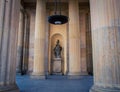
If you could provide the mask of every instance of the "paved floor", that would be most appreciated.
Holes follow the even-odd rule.
[[[89,92],[89,90],[93,84],[93,77],[91,76],[82,76],[81,79],[75,79],[77,80],[73,79],[69,80],[66,76],[48,76],[46,80],[31,79],[29,76],[23,76],[17,75],[16,79],[18,87],[20,88],[20,92]]]

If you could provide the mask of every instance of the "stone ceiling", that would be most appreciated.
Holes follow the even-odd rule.
[[[36,1],[38,0],[22,0],[22,5],[23,3],[24,8],[35,8],[36,6]],[[52,6],[53,6],[53,5],[55,1],[56,0],[46,0],[47,2],[48,4],[49,2],[49,6],[51,2]],[[81,2],[83,6],[83,2],[84,3],[89,3],[89,0],[79,0],[80,4]],[[66,3],[70,0],[60,0],[62,3]],[[88,5],[89,4],[87,4],[87,5]],[[59,1],[59,0],[58,0],[58,1]]]
[[[35,0],[23,0],[23,2],[28,3],[35,3],[37,1]],[[89,0],[79,0],[79,2],[89,2]],[[47,0],[47,2],[54,2],[56,0]],[[70,0],[61,0],[61,2],[68,2]]]

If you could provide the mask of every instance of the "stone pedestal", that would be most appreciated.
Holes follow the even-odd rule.
[[[53,62],[53,74],[61,74],[62,72],[62,62],[61,58],[54,58],[52,64]]]

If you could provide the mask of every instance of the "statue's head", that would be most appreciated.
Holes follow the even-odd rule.
[[[57,44],[59,44],[59,40],[57,40]]]

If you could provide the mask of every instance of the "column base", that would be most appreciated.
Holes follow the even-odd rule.
[[[120,88],[107,88],[101,87],[93,86],[90,90],[89,92],[120,92]]]
[[[80,79],[81,78],[80,73],[76,72],[77,73],[73,73],[69,72],[68,75],[68,79]]]
[[[16,73],[21,73],[21,70],[16,69]]]
[[[32,73],[31,78],[36,79],[46,79],[46,76],[44,74],[40,74]]]
[[[20,91],[17,85],[16,84],[14,85],[4,86],[0,86],[0,92],[20,92]]]
[[[68,75],[68,79],[81,79],[81,76],[77,75]]]
[[[83,76],[87,76],[89,74],[86,72],[81,72],[80,75]]]

